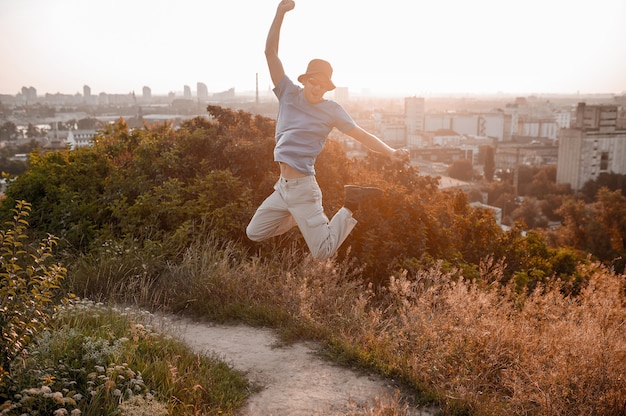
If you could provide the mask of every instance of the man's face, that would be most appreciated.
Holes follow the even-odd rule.
[[[314,104],[321,102],[323,99],[324,94],[328,91],[328,89],[323,80],[313,75],[305,79],[303,92],[306,99],[309,103]]]

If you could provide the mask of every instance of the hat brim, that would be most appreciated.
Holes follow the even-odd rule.
[[[319,72],[314,72],[310,73],[305,73],[301,75],[297,78],[300,83],[304,84],[307,77],[314,75],[319,76],[324,79],[324,81],[326,85],[328,91],[334,90],[336,87],[335,85],[330,78],[327,77],[325,73]]]

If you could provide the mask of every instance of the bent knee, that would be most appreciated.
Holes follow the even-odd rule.
[[[263,241],[266,237],[260,233],[256,232],[248,227],[246,230],[246,234],[248,238],[252,241],[257,242]]]

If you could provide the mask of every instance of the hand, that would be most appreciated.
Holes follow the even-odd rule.
[[[281,1],[278,6],[278,12],[285,13],[295,8],[295,1],[293,0],[281,0]]]
[[[392,154],[391,158],[396,161],[407,162],[410,160],[410,153],[408,149],[402,148],[400,149],[395,149]]]

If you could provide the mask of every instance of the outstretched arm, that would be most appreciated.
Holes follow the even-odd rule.
[[[358,126],[357,126],[345,133],[362,144],[372,151],[386,155],[396,160],[403,161],[408,160],[409,154],[407,149],[393,149],[377,137]]]
[[[282,0],[279,4],[273,21],[268,33],[266,42],[265,51],[266,58],[272,81],[275,87],[281,81],[285,74],[282,63],[278,55],[278,51],[281,27],[285,13],[291,10],[295,7],[295,0]]]

